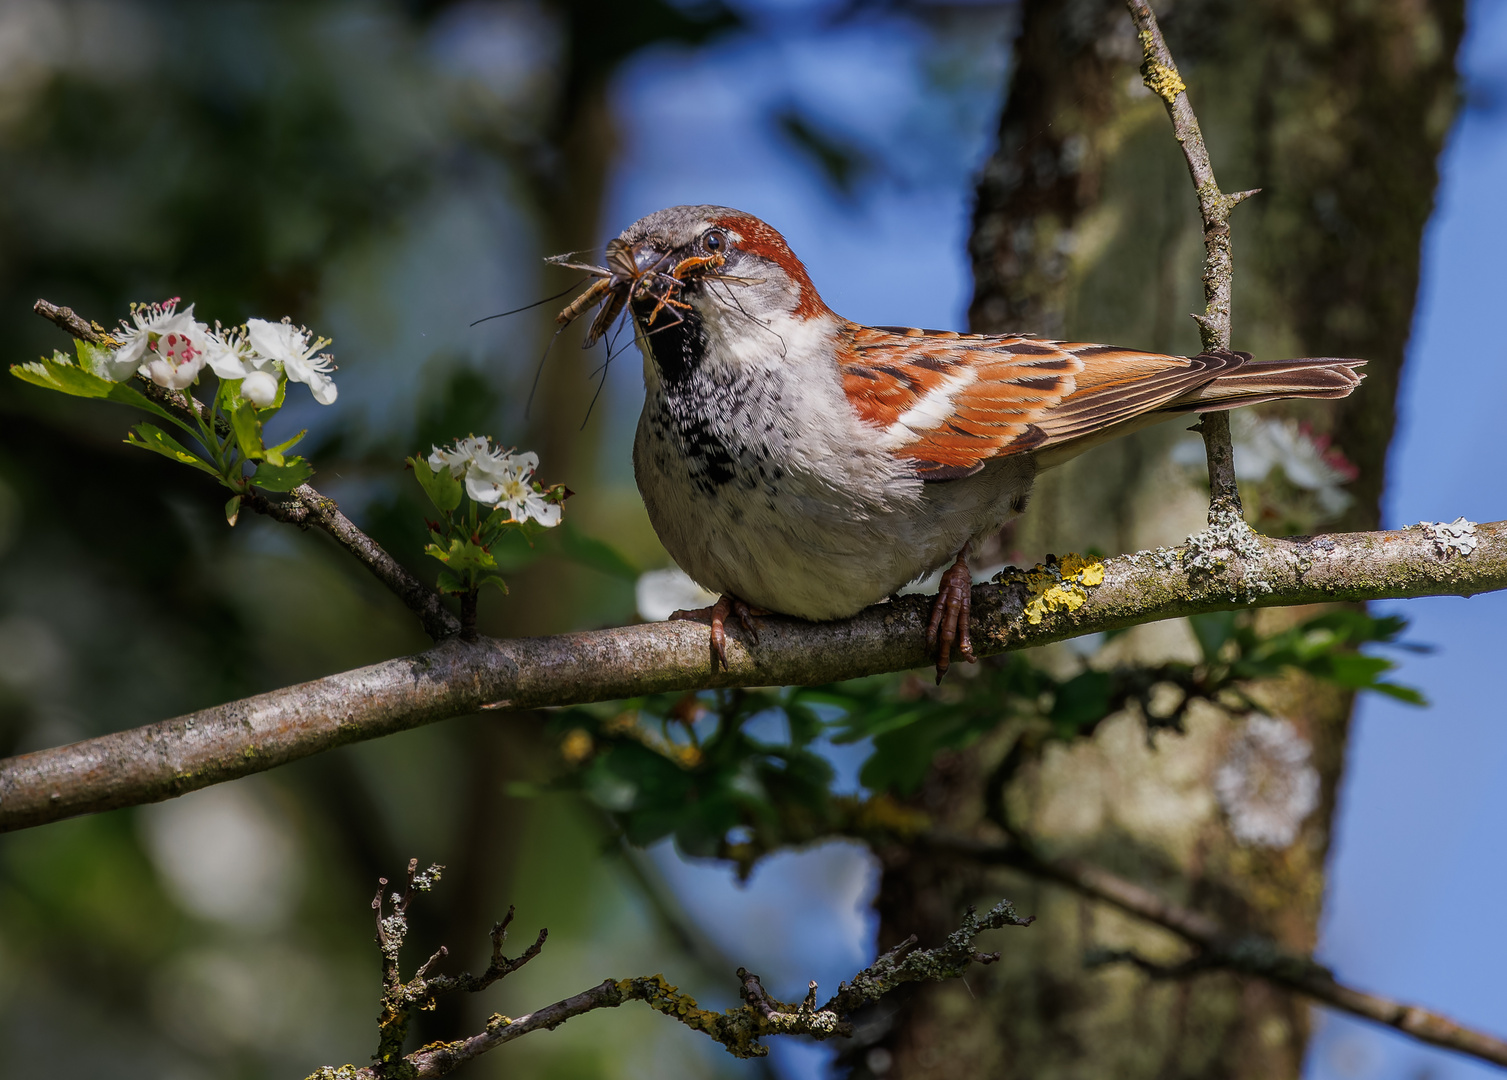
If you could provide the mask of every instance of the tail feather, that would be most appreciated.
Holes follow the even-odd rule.
[[[1238,367],[1192,390],[1165,406],[1163,412],[1208,412],[1225,410],[1286,398],[1337,399],[1347,397],[1365,377],[1355,369],[1365,364],[1365,360],[1321,357],[1272,361],[1246,361]]]

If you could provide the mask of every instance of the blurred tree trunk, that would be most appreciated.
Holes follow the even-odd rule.
[[[1457,103],[1453,56],[1463,28],[1463,0],[1384,0],[1361,6],[1310,0],[1184,0],[1158,4],[1225,190],[1264,189],[1234,215],[1235,345],[1263,357],[1326,355],[1368,358],[1367,383],[1348,401],[1280,409],[1326,433],[1360,470],[1343,528],[1375,527],[1437,158]],[[1201,237],[1194,193],[1161,103],[1140,87],[1138,49],[1120,0],[1025,0],[999,145],[980,182],[972,248],[977,286],[971,316],[975,331],[1024,331],[1192,354],[1199,340],[1188,312],[1201,311]],[[1259,982],[1217,973],[1158,983],[1127,967],[1084,969],[1083,954],[1092,947],[1132,948],[1161,961],[1186,955],[1172,938],[1053,886],[921,857],[899,847],[882,853],[881,948],[913,932],[935,941],[952,925],[960,906],[1008,895],[1038,923],[1002,936],[1003,963],[916,994],[875,1029],[854,1057],[854,1075],[1033,1077],[1297,1077],[1308,1027],[1306,1005]],[[1262,689],[1265,705],[1311,742],[1324,796],[1288,848],[1242,846],[1232,836],[1211,785],[1236,726],[1212,708],[1191,718],[1186,735],[1160,734],[1152,747],[1137,716],[1107,720],[1092,739],[1056,744],[1001,781],[1009,819],[1052,852],[1084,856],[1241,927],[1261,930],[1302,951],[1314,947],[1330,826],[1351,704],[1349,697],[1292,681]],[[1169,424],[1102,448],[1040,481],[1032,505],[1005,543],[1034,561],[1048,551],[1121,550],[1176,541],[1201,526],[1205,497],[1167,457],[1183,425]],[[1010,732],[939,760],[917,801],[947,830],[999,837],[983,793],[1012,736]],[[1120,662],[1197,656],[1184,622],[1141,628],[1106,647]],[[1064,648],[1045,663],[1080,663]]]

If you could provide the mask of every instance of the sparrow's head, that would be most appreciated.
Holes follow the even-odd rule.
[[[627,246],[640,273],[652,267],[660,274],[669,273],[684,282],[683,291],[696,291],[706,300],[768,316],[778,313],[802,319],[828,313],[805,269],[779,232],[753,215],[727,207],[702,205],[672,207],[646,216],[624,230],[617,242]]]

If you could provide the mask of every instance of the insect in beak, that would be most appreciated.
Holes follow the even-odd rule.
[[[600,303],[601,308],[587,333],[584,344],[589,347],[599,341],[630,302],[646,299],[653,299],[655,303],[644,323],[651,328],[663,313],[668,313],[676,323],[684,320],[681,312],[691,309],[678,295],[687,284],[686,275],[694,272],[699,276],[714,276],[726,259],[719,253],[676,258],[675,252],[663,252],[646,240],[632,245],[620,238],[607,242],[604,266],[572,262],[567,255],[546,259],[551,264],[584,271],[598,278],[555,317],[558,324],[567,325]]]

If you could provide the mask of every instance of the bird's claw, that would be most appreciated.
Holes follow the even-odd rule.
[[[933,606],[927,630],[927,647],[935,656],[938,685],[949,668],[954,644],[962,657],[970,663],[977,661],[972,649],[970,628],[972,577],[965,560],[965,552],[960,552],[954,564],[942,575],[939,591]]]
[[[768,610],[751,606],[738,598],[723,594],[712,606],[703,608],[677,610],[670,615],[670,620],[701,620],[709,617],[711,625],[711,645],[714,655],[714,671],[716,661],[720,661],[724,671],[729,669],[726,647],[725,623],[729,615],[733,615],[755,645],[760,639],[753,617],[769,614]]]

